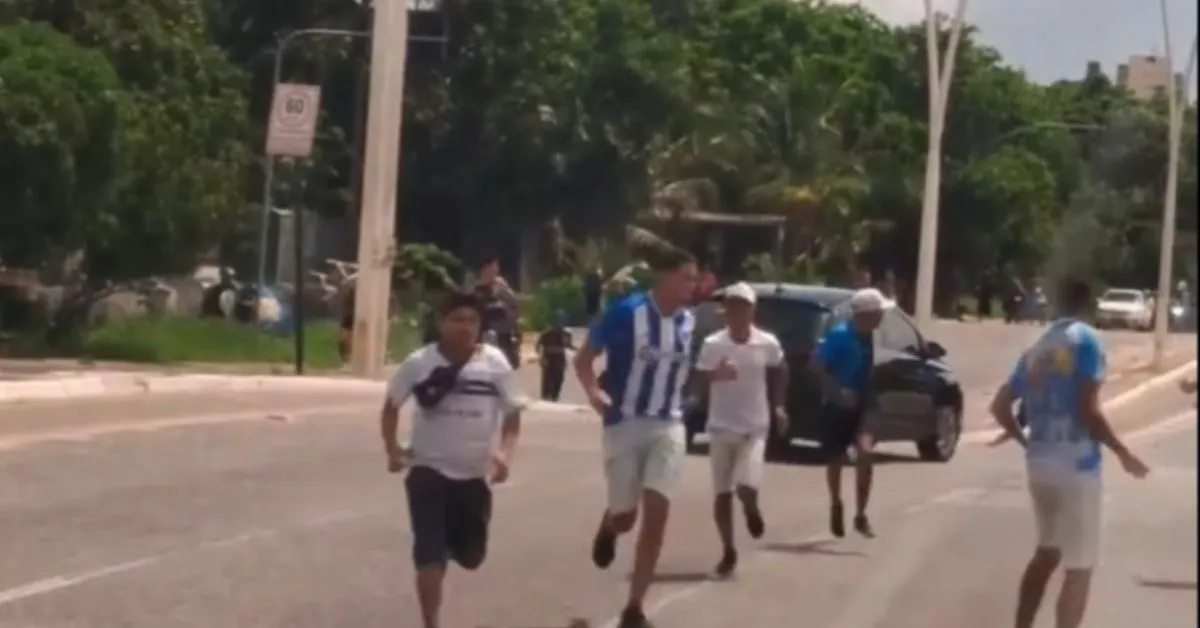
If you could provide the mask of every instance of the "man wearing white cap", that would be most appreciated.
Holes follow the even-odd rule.
[[[854,521],[855,529],[865,537],[874,537],[866,512],[872,486],[873,472],[871,456],[874,440],[863,424],[864,413],[867,406],[874,363],[873,333],[880,325],[885,311],[895,305],[875,288],[864,288],[855,292],[850,299],[851,318],[832,327],[821,340],[814,355],[815,366],[823,385],[822,430],[821,447],[827,458],[826,466],[827,482],[830,495],[830,530],[835,537],[844,537],[844,510],[841,498],[841,477],[846,450],[852,447],[855,451],[856,481],[856,511]]]
[[[765,524],[759,504],[758,493],[765,459],[765,440],[773,418],[778,429],[787,429],[787,416],[785,407],[787,376],[783,350],[776,336],[753,326],[756,292],[748,284],[738,282],[723,291],[726,328],[707,337],[701,347],[696,366],[698,382],[709,397],[707,426],[710,439],[710,458],[714,488],[714,518],[722,546],[722,556],[715,570],[720,577],[732,575],[737,563],[733,525],[733,503],[735,494],[741,505],[747,529],[752,538],[758,539],[764,534]]]

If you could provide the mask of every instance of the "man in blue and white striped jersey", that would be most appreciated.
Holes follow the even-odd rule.
[[[688,304],[695,290],[698,272],[695,258],[682,250],[664,251],[648,262],[654,275],[650,291],[637,292],[610,306],[575,358],[575,371],[592,407],[604,418],[603,446],[608,493],[607,508],[593,542],[593,562],[602,570],[614,561],[617,537],[633,528],[640,507],[642,520],[627,605],[618,624],[622,628],[650,628],[641,606],[655,573],[667,522],[671,496],[679,479],[686,451],[682,412],[682,391],[690,369],[690,353],[695,320]],[[602,354],[606,354],[606,370],[597,378],[592,362]]]

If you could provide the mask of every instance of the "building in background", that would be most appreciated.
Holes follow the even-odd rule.
[[[1118,65],[1116,81],[1117,85],[1127,90],[1137,98],[1143,100],[1150,100],[1161,94],[1165,94],[1170,81],[1174,80],[1177,93],[1186,93],[1182,73],[1176,71],[1172,78],[1166,56],[1152,55],[1132,55],[1126,63]]]

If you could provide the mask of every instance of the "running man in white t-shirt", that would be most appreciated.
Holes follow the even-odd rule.
[[[491,484],[505,482],[517,443],[524,398],[517,389],[514,372],[506,356],[494,346],[479,343],[483,305],[480,297],[472,293],[452,293],[442,305],[438,342],[413,351],[390,380],[381,417],[381,431],[390,472],[408,471],[405,481],[411,525],[417,591],[423,628],[438,628],[444,578],[450,560],[471,571],[480,567],[486,558],[492,506]],[[416,397],[409,445],[402,448],[397,438],[400,408],[411,397]]]
[[[782,347],[775,336],[753,325],[756,294],[746,283],[738,283],[724,290],[724,304],[727,327],[705,338],[696,364],[697,380],[707,391],[709,399],[707,428],[710,439],[710,458],[715,495],[714,518],[722,545],[722,556],[715,570],[721,578],[731,575],[737,564],[733,525],[733,501],[735,493],[741,504],[748,532],[756,540],[764,534],[765,524],[759,504],[758,491],[764,465],[766,439],[774,418],[777,429],[787,430],[786,395],[787,373]]]

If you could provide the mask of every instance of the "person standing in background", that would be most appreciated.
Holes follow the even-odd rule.
[[[553,326],[541,332],[535,346],[542,371],[541,376],[541,398],[546,401],[558,401],[560,397],[565,375],[567,360],[567,352],[574,349],[573,338],[566,326],[566,314],[559,310]]]
[[[587,319],[589,323],[599,314],[602,304],[604,288],[604,278],[602,269],[597,266],[583,276],[582,286],[584,301],[584,308]]]

